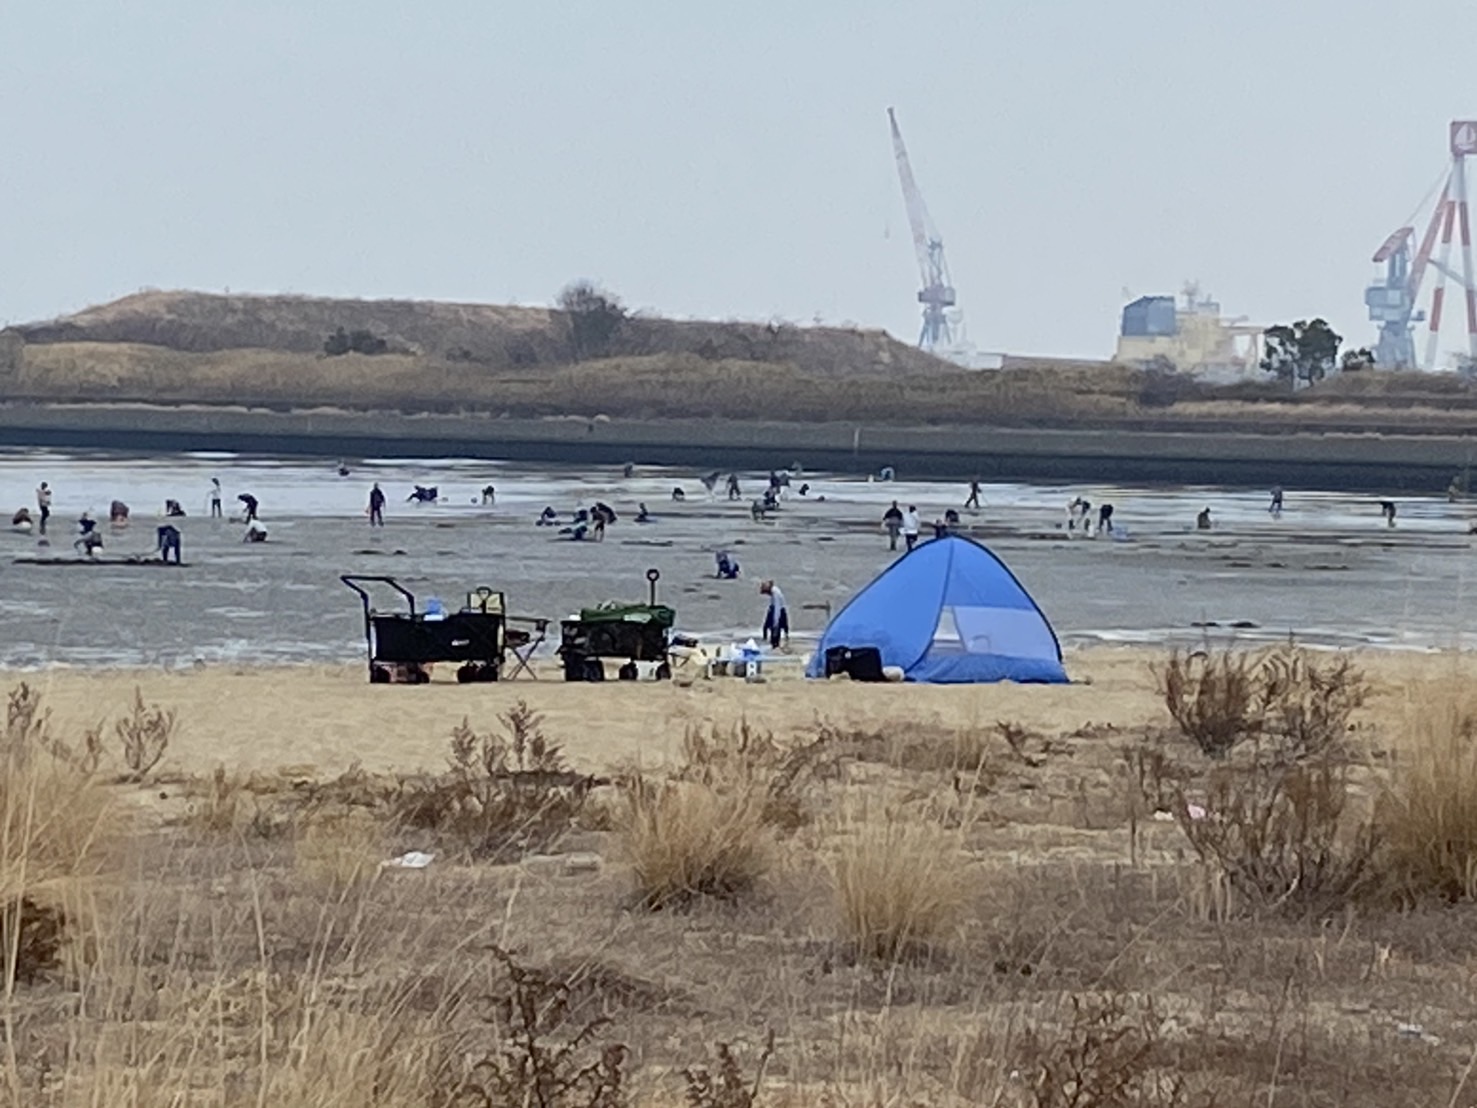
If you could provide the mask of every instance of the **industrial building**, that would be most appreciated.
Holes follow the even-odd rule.
[[[1220,380],[1240,379],[1257,373],[1262,351],[1263,327],[1248,323],[1245,317],[1229,319],[1222,315],[1219,303],[1207,296],[1192,282],[1183,287],[1182,302],[1169,295],[1143,296],[1124,307],[1114,361],[1142,367],[1159,367]]]

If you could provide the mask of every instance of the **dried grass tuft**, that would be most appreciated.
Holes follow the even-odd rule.
[[[860,957],[889,963],[945,947],[962,915],[972,878],[963,849],[964,829],[953,820],[934,814],[905,814],[889,811],[879,816],[861,810],[852,814],[840,830],[844,837],[832,865],[842,937]]]
[[[625,807],[618,817],[618,828],[631,866],[640,903],[654,909],[685,905],[698,898],[735,899],[751,892],[772,866],[771,843],[765,820],[765,795],[757,789],[721,791],[702,783],[677,781],[656,783],[637,777],[623,791]]]

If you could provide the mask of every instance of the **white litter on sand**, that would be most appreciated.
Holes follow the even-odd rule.
[[[382,863],[382,867],[391,868],[423,869],[429,866],[436,855],[417,851],[410,851],[398,857],[390,859]]]

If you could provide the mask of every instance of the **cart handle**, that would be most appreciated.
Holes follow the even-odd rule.
[[[416,615],[416,603],[414,595],[390,576],[340,574],[340,581],[360,596],[367,621],[371,608],[371,596],[359,583],[378,583],[386,585],[406,599],[412,616]]]
[[[660,571],[654,567],[647,570],[645,576],[649,584],[649,604],[655,608],[657,601],[657,583],[661,576]]]

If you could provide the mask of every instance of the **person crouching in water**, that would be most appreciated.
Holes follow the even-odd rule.
[[[716,564],[716,571],[715,575],[718,579],[731,580],[738,578],[740,573],[740,566],[737,560],[727,551],[722,551],[715,554]]]
[[[173,525],[168,524],[160,526],[156,529],[157,543],[157,550],[163,563],[171,562],[171,554],[174,564],[181,564],[181,532]]]
[[[84,511],[78,521],[80,536],[74,545],[89,557],[95,556],[95,552],[103,546],[102,536],[96,531],[96,522],[92,519],[90,512]]]
[[[770,599],[761,635],[768,638],[772,650],[779,650],[782,635],[787,643],[790,629],[785,599],[782,592],[772,579],[760,583],[759,592]]]
[[[261,543],[267,541],[268,532],[258,519],[253,518],[249,520],[242,541],[246,543]]]

